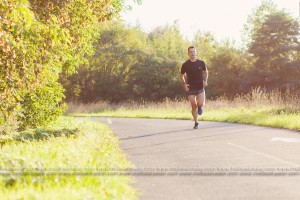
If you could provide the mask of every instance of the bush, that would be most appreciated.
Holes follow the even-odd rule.
[[[21,101],[22,113],[17,120],[21,122],[19,126],[21,130],[27,127],[36,127],[40,125],[46,125],[50,122],[55,120],[59,116],[62,114],[66,107],[66,105],[61,103],[63,96],[64,98],[62,86],[58,83],[55,82],[50,85],[47,85],[43,87],[38,88],[32,93],[27,93]]]
[[[22,129],[42,125],[55,119],[58,115],[62,113],[64,106],[59,103],[63,98],[63,90],[60,84],[58,84],[58,77],[61,72],[74,73],[79,65],[87,63],[87,57],[93,55],[93,43],[99,36],[99,22],[110,19],[120,12],[123,7],[125,6],[123,0],[115,0],[107,2],[96,0],[47,1],[41,0],[7,0],[5,1],[0,1],[0,76],[0,111],[2,115],[0,118],[0,132],[11,121]]]

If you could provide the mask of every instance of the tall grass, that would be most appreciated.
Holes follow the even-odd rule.
[[[254,89],[249,94],[239,94],[232,98],[220,97],[213,99],[208,99],[204,108],[204,113],[200,118],[201,120],[218,121],[243,123],[293,129],[300,130],[300,98],[294,94],[288,93],[283,93],[278,90],[268,91],[259,87]],[[73,116],[89,116],[112,117],[131,117],[154,118],[179,119],[192,119],[190,112],[191,108],[187,99],[182,99],[174,100],[166,99],[161,102],[129,102],[118,104],[111,104],[107,102],[100,102],[88,104],[69,103],[69,106],[66,113]]]
[[[231,99],[224,97],[220,97],[215,100],[209,101],[209,108],[213,109],[228,108],[238,108],[259,109],[270,109],[279,110],[290,113],[298,113],[300,110],[300,99],[298,96],[288,93],[283,93],[278,90],[267,91],[259,87],[254,89],[250,93],[246,94],[238,95]]]
[[[141,101],[137,102],[133,101],[129,101],[115,104],[116,103],[110,103],[106,101],[101,101],[94,103],[85,103],[87,104],[69,102],[68,104],[68,108],[65,113],[66,115],[70,114],[79,113],[99,113],[110,110],[112,111],[121,110],[129,110],[150,109],[174,109],[176,106],[176,109],[185,109],[189,108],[189,106],[186,101],[186,100],[183,99],[173,100],[167,98],[163,101],[159,102],[151,102]]]

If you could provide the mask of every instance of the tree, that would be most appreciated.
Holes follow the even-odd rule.
[[[178,79],[178,64],[175,60],[167,59],[160,55],[146,55],[145,53],[144,57],[139,57],[139,62],[132,66],[131,73],[129,81],[129,85],[132,90],[133,98],[137,100],[158,101],[168,98],[173,99],[182,96],[183,92],[182,88]]]
[[[106,22],[99,26],[101,36],[95,44],[95,54],[90,60],[89,66],[83,64],[75,75],[68,76],[65,74],[61,77],[61,81],[66,89],[67,101],[76,101],[89,102],[101,100],[119,101],[130,98],[132,94],[129,91],[128,81],[130,72],[132,66],[138,62],[138,58],[142,56],[147,52],[149,48],[147,44],[147,35],[141,31],[138,27],[127,27],[118,22]]]
[[[166,48],[171,51],[164,52],[154,44],[158,44],[157,40],[162,41],[171,40],[169,34],[163,34],[158,37],[152,37],[153,33],[147,34],[141,31],[140,27],[129,27],[117,22],[110,22],[101,25],[101,36],[95,45],[95,54],[90,60],[90,66],[82,66],[76,75],[68,76],[62,76],[61,81],[67,90],[66,91],[67,101],[71,101],[92,102],[101,100],[105,100],[115,102],[130,100],[160,100],[167,97],[171,98],[175,98],[182,93],[178,91],[181,87],[178,78],[179,70],[179,66],[182,62],[179,58],[173,59],[177,56],[171,54],[172,50],[181,51],[187,47],[176,49]],[[174,46],[180,46],[183,40],[179,34],[177,38],[173,38]],[[185,55],[179,55],[182,57]],[[179,44],[176,43],[178,40]]]
[[[247,22],[244,26],[243,35],[242,35],[245,47],[247,48],[251,47],[250,46],[253,42],[254,36],[261,27],[263,22],[264,22],[269,15],[277,11],[278,11],[277,5],[272,1],[274,0],[263,0],[261,4],[261,5],[254,9],[252,13],[248,16]]]
[[[11,119],[18,122],[20,128],[30,127],[34,127],[45,124],[54,119],[62,113],[64,106],[60,103],[63,97],[63,90],[61,86],[57,81],[60,73],[63,71],[67,73],[74,73],[80,64],[87,63],[87,57],[92,55],[93,51],[93,42],[98,38],[99,34],[98,24],[117,15],[125,5],[123,0],[114,0],[110,1],[96,0],[72,0],[60,1],[56,0],[52,1],[40,0],[8,0],[4,1],[0,1],[0,64],[1,68],[0,75],[0,110],[2,114],[0,118],[0,126],[6,123]]]
[[[185,60],[187,53],[187,48],[189,44],[183,37],[180,32],[178,25],[175,21],[174,24],[157,27],[152,31],[149,34],[149,41],[153,48],[152,48],[156,54],[163,56],[170,59],[178,61],[181,60],[181,61]]]
[[[218,96],[222,95],[229,96],[233,96],[240,92],[242,88],[240,84],[244,79],[249,71],[250,67],[249,57],[247,53],[242,51],[235,47],[233,43],[227,40],[222,42],[222,43],[217,45],[215,52],[212,56],[210,61],[209,74],[210,74],[209,83],[210,90],[207,92],[209,96]]]
[[[253,41],[250,46],[249,51],[254,57],[256,61],[249,77],[252,81],[252,86],[263,86],[270,89],[280,88],[285,89],[289,88],[300,89],[299,74],[300,69],[299,60],[297,57],[300,48],[299,34],[300,36],[299,27],[299,22],[284,11],[280,11],[271,14],[262,22],[261,26],[253,35]]]
[[[210,66],[210,62],[215,53],[218,44],[214,36],[210,33],[209,32],[205,33],[197,32],[194,37],[193,42],[194,46],[197,48],[198,56],[203,60],[204,60],[207,66]]]

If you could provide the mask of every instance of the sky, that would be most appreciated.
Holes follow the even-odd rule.
[[[182,0],[142,0],[142,5],[133,5],[132,11],[127,11],[121,15],[124,21],[132,25],[139,24],[145,32],[149,32],[158,26],[163,26],[167,24],[173,24],[176,20],[181,32],[185,38],[192,39],[196,32],[200,31],[203,32],[211,32],[218,40],[227,39],[232,39],[240,43],[243,26],[247,21],[248,15],[252,13],[252,10],[261,4],[261,0]],[[273,0],[278,7],[284,9],[294,17],[299,17],[299,4],[300,0]]]

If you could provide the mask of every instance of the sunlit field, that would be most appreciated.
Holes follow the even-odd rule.
[[[243,95],[238,95],[231,99],[224,97],[220,97],[213,100],[207,100],[204,108],[204,112],[199,120],[242,123],[281,128],[300,130],[300,98],[288,93],[283,94],[277,90],[267,92],[262,89],[258,88],[251,91],[251,93]],[[162,102],[157,103],[151,102],[139,102],[141,103],[130,102],[119,104],[110,104],[107,102],[102,102],[87,104],[69,103],[69,107],[65,114],[73,116],[87,116],[110,117],[154,118],[173,119],[181,119],[192,120],[190,105],[186,99],[174,100],[167,99]]]

